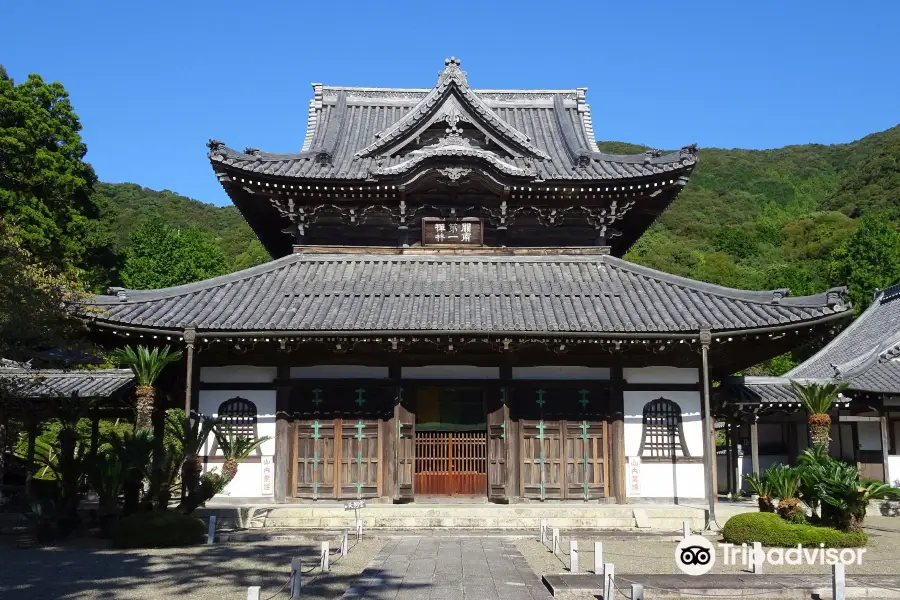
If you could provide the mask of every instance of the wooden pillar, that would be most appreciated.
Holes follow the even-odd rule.
[[[751,454],[752,468],[754,475],[758,476],[760,472],[759,457],[758,423],[758,415],[754,414],[750,423],[750,434]]]
[[[609,447],[610,469],[610,488],[617,504],[625,504],[627,500],[625,448],[624,439],[624,410],[623,373],[621,367],[612,367],[611,372],[612,384],[609,423],[610,438]]]
[[[521,450],[519,442],[519,421],[512,418],[511,402],[513,402],[513,387],[505,386],[502,391],[506,405],[505,418],[506,425],[505,429],[507,453],[507,496],[510,503],[516,503],[521,500],[522,492],[520,488],[520,473],[522,462]]]
[[[190,419],[193,401],[194,382],[193,363],[194,346],[196,338],[196,330],[193,328],[187,328],[184,332],[183,337],[186,347],[186,369],[184,409],[186,418]]]
[[[702,366],[701,374],[703,395],[702,400],[702,422],[704,446],[704,460],[707,488],[707,500],[709,507],[709,523],[716,523],[715,506],[718,496],[717,481],[717,471],[715,467],[716,451],[714,423],[711,410],[711,405],[708,354],[711,344],[711,333],[709,329],[701,329],[699,336]]]
[[[389,417],[382,428],[384,434],[383,451],[384,462],[383,466],[382,495],[386,500],[395,501],[398,497],[398,440],[399,421],[397,407],[402,397],[402,388],[397,381],[395,388],[392,409]]]
[[[294,496],[297,491],[290,488],[297,465],[292,463],[294,445],[297,441],[292,438],[293,428],[290,421],[290,395],[291,391],[290,378],[290,366],[282,365],[277,367],[276,384],[275,445],[274,468],[274,485],[273,492],[275,502],[279,504],[285,503],[287,499]]]

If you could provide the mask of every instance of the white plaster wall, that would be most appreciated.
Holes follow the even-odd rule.
[[[499,367],[483,367],[464,365],[432,365],[428,366],[401,367],[401,379],[499,379]]]
[[[888,457],[888,471],[891,484],[895,487],[900,487],[900,455],[892,455]]]
[[[624,395],[624,440],[626,459],[638,455],[643,429],[643,409],[647,403],[662,397],[676,402],[682,411],[683,431],[688,450],[693,458],[703,458],[703,448],[700,393],[695,391],[635,391],[625,390]],[[642,461],[640,474],[641,488],[639,496],[633,492],[629,481],[627,497],[666,498],[701,498],[705,496],[704,467],[703,463],[654,463]],[[668,383],[657,379],[643,381],[647,383]],[[658,375],[665,375],[665,372],[657,372]]]
[[[271,382],[275,380],[277,376],[277,367],[272,367],[237,366],[207,367],[201,367],[200,382],[219,383],[262,383]]]
[[[256,403],[258,417],[257,431],[260,437],[269,436],[271,439],[263,443],[261,450],[264,456],[274,456],[276,451],[275,430],[276,391],[272,390],[200,390],[199,395],[199,407],[202,414],[210,416],[217,416],[217,411],[222,402],[238,396]],[[245,462],[240,464],[237,476],[228,486],[222,495],[233,497],[259,497],[263,495],[260,462]],[[221,462],[211,462],[204,460],[204,472],[210,469],[221,469]],[[202,451],[204,459],[208,456],[212,446],[212,438],[210,438]],[[221,450],[216,454],[221,456]]]
[[[545,365],[547,366],[512,367],[512,379],[537,380],[606,380],[610,379],[610,369],[601,367],[571,366],[563,366]]]
[[[699,382],[699,370],[691,368],[680,368],[664,366],[656,366],[652,367],[630,368],[623,368],[623,378],[629,383],[648,383],[693,384]]]
[[[314,379],[318,378],[325,379],[382,379],[389,378],[389,371],[388,367],[353,365],[320,365],[316,366],[291,367],[289,376],[293,379]]]

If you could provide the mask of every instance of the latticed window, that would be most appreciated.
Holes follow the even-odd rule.
[[[226,438],[230,435],[247,438],[255,442],[258,438],[257,426],[258,422],[258,412],[255,403],[245,398],[236,397],[225,401],[218,408],[217,415],[221,420],[220,429]],[[211,454],[215,454],[219,448],[218,439],[213,435]],[[261,456],[261,448],[257,448],[255,453]]]
[[[643,410],[643,430],[639,453],[640,457],[661,458],[688,457],[690,456],[684,437],[681,410],[677,403],[667,399],[659,398],[646,404]]]

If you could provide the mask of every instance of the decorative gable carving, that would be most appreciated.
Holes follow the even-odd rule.
[[[478,96],[468,85],[465,72],[460,69],[460,61],[454,57],[446,60],[444,69],[440,72],[437,85],[405,116],[386,130],[376,134],[377,140],[356,153],[357,157],[388,157],[406,153],[412,159],[414,154],[434,151],[443,156],[447,147],[474,149],[492,154],[494,159],[505,162],[509,158],[522,158],[542,160],[549,158],[546,153],[532,144],[528,137],[498,117]],[[414,146],[415,150],[402,151],[410,145]],[[442,135],[435,135],[444,125]]]

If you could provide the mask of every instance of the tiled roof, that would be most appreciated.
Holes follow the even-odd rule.
[[[187,327],[218,331],[316,331],[361,332],[395,331],[507,333],[552,332],[624,333],[629,332],[692,333],[704,328],[723,331],[808,323],[847,312],[843,288],[807,297],[786,297],[786,291],[741,291],[670,275],[608,256],[552,256],[329,254],[294,254],[248,270],[184,286],[152,291],[120,291],[118,296],[97,296],[90,302],[104,312],[92,317],[96,321],[174,331]]]
[[[829,378],[835,376],[835,367],[844,365],[885,344],[900,333],[900,283],[878,293],[869,307],[818,353],[786,374],[785,377],[794,377]]]
[[[303,179],[362,180],[398,174],[414,166],[410,155],[392,154],[390,149],[405,137],[419,133],[421,127],[445,117],[440,111],[460,114],[491,133],[490,137],[508,151],[476,149],[460,143],[441,143],[441,147],[415,153],[416,162],[430,155],[444,157],[465,156],[484,159],[505,173],[538,181],[567,180],[615,180],[650,177],[670,172],[675,179],[690,172],[697,160],[695,148],[664,154],[659,152],[630,155],[614,155],[597,152],[589,104],[585,103],[585,88],[564,90],[474,90],[469,87],[459,65],[448,60],[448,66],[441,74],[435,87],[430,89],[397,89],[323,86],[314,83],[314,96],[310,103],[306,140],[300,152],[280,154],[251,149],[241,152],[227,147],[220,142],[210,142],[210,159],[214,166],[224,166],[259,175]]]
[[[732,401],[753,400],[767,402],[796,402],[796,398],[790,386],[790,380],[844,381],[848,383],[850,391],[900,395],[900,285],[896,285],[877,293],[871,305],[837,336],[816,354],[781,377],[773,378],[748,377],[731,379],[723,383],[722,391]]]
[[[0,366],[0,379],[13,396],[19,398],[60,398],[76,396],[82,398],[106,398],[126,390],[134,386],[134,375],[130,369],[76,370],[36,369],[21,367]]]

